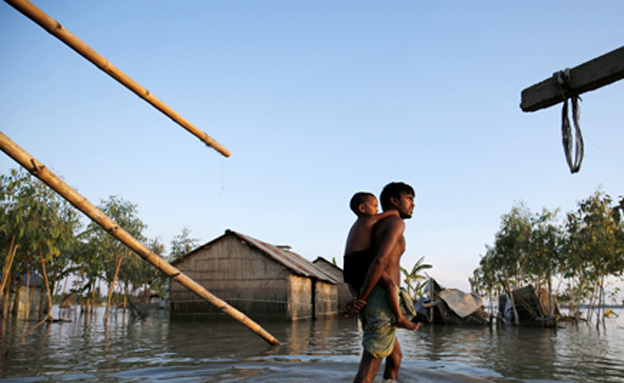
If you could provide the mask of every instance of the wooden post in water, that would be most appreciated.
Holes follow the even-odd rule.
[[[197,137],[202,141],[228,158],[231,152],[216,141],[180,115],[174,110],[151,93],[145,88],[131,78],[84,42],[62,26],[59,22],[49,16],[40,9],[27,0],[4,0],[9,4],[63,42],[82,56],[130,90],[169,117],[175,122]]]
[[[244,314],[212,294],[203,287],[155,254],[98,209],[84,197],[69,186],[46,167],[25,151],[0,131],[0,149],[31,173],[45,183],[79,210],[141,257],[178,282],[225,313],[231,316],[246,326],[272,345],[279,345],[280,342],[260,326]]]
[[[434,284],[434,279],[430,277],[430,284],[429,288],[430,300],[432,305],[430,308],[429,323],[433,323],[434,319],[434,315],[436,300]]]
[[[503,281],[504,288],[507,292],[510,298],[512,308],[512,312],[514,317],[514,322],[518,327],[519,323],[519,317],[517,311],[512,289],[511,288],[508,277],[506,272],[504,272],[504,283]]]

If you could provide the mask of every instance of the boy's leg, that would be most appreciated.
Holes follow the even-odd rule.
[[[379,283],[385,290],[386,294],[386,298],[389,307],[392,313],[396,318],[397,321],[396,326],[398,328],[402,328],[410,330],[417,330],[420,326],[406,319],[402,314],[397,293],[396,286],[388,274],[385,271],[380,278]]]

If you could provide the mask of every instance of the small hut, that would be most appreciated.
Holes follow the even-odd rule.
[[[488,314],[484,311],[481,298],[474,293],[465,293],[457,289],[451,288],[445,288],[441,286],[431,277],[424,289],[428,296],[424,296],[419,299],[415,306],[418,315],[411,321],[449,325],[486,325],[490,322]]]
[[[555,296],[550,304],[548,300],[548,294],[545,290],[541,290],[538,295],[532,285],[528,285],[521,288],[513,289],[511,298],[507,292],[499,297],[499,319],[508,324],[514,323],[520,325],[556,326],[558,317],[561,313]],[[549,312],[549,304],[552,305],[553,315],[547,315]]]
[[[338,314],[338,298],[337,285],[342,281],[323,270],[301,256],[291,251],[290,247],[272,245],[234,231],[226,230],[225,234],[199,247],[171,263],[189,277],[205,287],[209,291],[252,318],[287,320],[319,319],[333,317]],[[171,286],[170,295],[170,308],[172,318],[218,319],[226,316],[219,310],[174,281]]]
[[[340,281],[338,285],[338,308],[341,309],[352,299],[352,295],[349,289],[348,284],[344,282],[343,270],[329,261],[324,258],[319,256],[312,263],[326,272],[332,275]]]
[[[46,309],[48,305],[48,301],[43,288],[43,278],[34,272],[31,272],[26,274],[20,275],[15,274],[10,276],[5,287],[9,291],[8,300],[6,304],[7,314],[11,314],[18,318],[38,318]],[[4,300],[7,296],[6,291],[0,295],[0,316],[3,315],[5,304]],[[5,278],[4,273],[0,272],[0,279]]]

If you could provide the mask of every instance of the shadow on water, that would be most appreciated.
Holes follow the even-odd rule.
[[[261,323],[264,328],[282,342],[282,346],[272,346],[236,321],[203,322],[170,321],[162,311],[141,322],[132,322],[118,311],[106,327],[102,322],[102,311],[92,316],[73,314],[71,323],[56,323],[43,325],[20,344],[13,343],[26,328],[35,323],[4,321],[0,324],[0,349],[9,351],[8,356],[0,359],[0,382],[23,382],[69,380],[78,381],[133,382],[181,381],[194,382],[351,382],[358,366],[361,354],[360,331],[356,320],[303,321],[291,323],[277,322]],[[624,375],[622,357],[624,350],[623,330],[615,324],[602,333],[586,325],[557,330],[551,329],[504,327],[500,328],[425,326],[416,333],[399,330],[399,337],[404,357],[399,382],[622,382]]]

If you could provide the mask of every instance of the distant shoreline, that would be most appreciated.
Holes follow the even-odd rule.
[[[624,308],[624,305],[620,305],[604,305],[601,307],[605,309],[607,308],[614,309],[620,308]],[[583,309],[587,309],[591,307],[590,306],[586,304],[578,306]],[[563,309],[569,309],[569,306],[560,305],[560,308]]]

